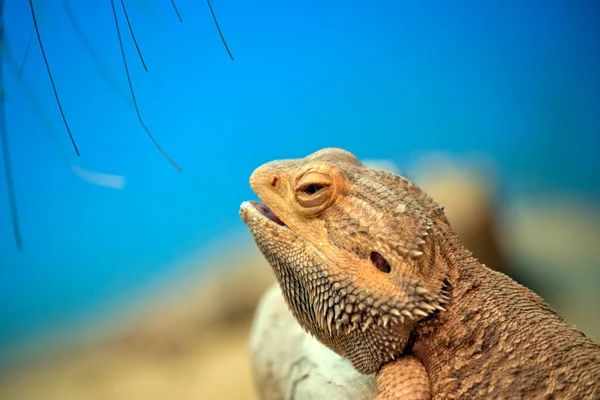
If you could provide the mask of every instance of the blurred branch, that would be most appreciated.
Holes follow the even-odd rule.
[[[77,36],[90,56],[94,64],[98,69],[107,83],[114,91],[118,93],[121,98],[130,103],[130,98],[122,91],[117,83],[112,78],[108,70],[104,65],[100,57],[93,48],[88,38],[79,24],[71,6],[69,0],[62,0],[63,7],[70,23]],[[23,64],[26,63],[24,59]]]
[[[4,1],[0,0],[0,136],[2,145],[3,153],[4,168],[6,176],[7,188],[7,192],[10,210],[14,236],[17,248],[21,251],[23,246],[18,214],[11,163],[11,160],[8,139],[6,122],[5,103],[4,66]]]
[[[27,62],[30,49],[33,38],[34,30],[32,26],[30,33],[30,34],[23,59],[20,66],[18,76],[19,80],[22,77],[26,63]]]

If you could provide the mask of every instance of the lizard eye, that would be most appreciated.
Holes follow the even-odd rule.
[[[322,173],[314,172],[309,172],[300,177],[296,184],[295,195],[298,203],[304,208],[311,212],[317,212],[322,210],[329,202],[333,194],[333,182],[330,176]]]
[[[307,186],[303,189],[303,192],[307,194],[312,195],[323,189],[326,186],[316,183],[318,184],[311,184]]]

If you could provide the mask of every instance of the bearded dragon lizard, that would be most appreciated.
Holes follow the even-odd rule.
[[[377,399],[506,398],[545,398],[600,399],[600,347],[562,319],[540,297],[503,274],[485,267],[466,249],[451,228],[442,208],[406,178],[391,173],[365,167],[349,152],[339,149],[323,149],[304,158],[269,162],[255,169],[249,183],[262,202],[248,201],[241,204],[240,214],[259,248],[272,267],[288,306],[300,325],[327,347],[349,360],[360,373],[377,373]]]

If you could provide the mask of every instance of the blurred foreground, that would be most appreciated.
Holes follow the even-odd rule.
[[[48,344],[44,350],[21,359],[17,358],[0,372],[0,398],[13,400],[114,399],[256,399],[247,352],[248,332],[256,304],[267,287],[274,281],[269,267],[252,244],[249,234],[220,247],[207,259],[204,252],[195,264],[197,268],[143,299],[140,307],[130,307],[130,312],[115,319],[107,326],[92,326],[84,333],[75,332],[59,345]],[[600,341],[600,271],[597,267],[600,263],[600,216],[597,205],[573,198],[544,195],[506,200],[489,164],[479,161],[458,161],[434,154],[418,163],[409,177],[447,208],[448,217],[469,248],[488,266],[503,271],[544,297],[566,320],[575,325],[595,341]],[[394,165],[381,161],[370,161],[382,168],[395,169]]]

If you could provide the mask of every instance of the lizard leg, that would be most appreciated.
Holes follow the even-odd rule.
[[[413,356],[403,356],[397,360],[388,364],[384,365],[378,373],[376,378],[377,394],[376,400],[390,400],[394,399],[411,400],[431,400],[431,394],[430,381],[424,366]]]

